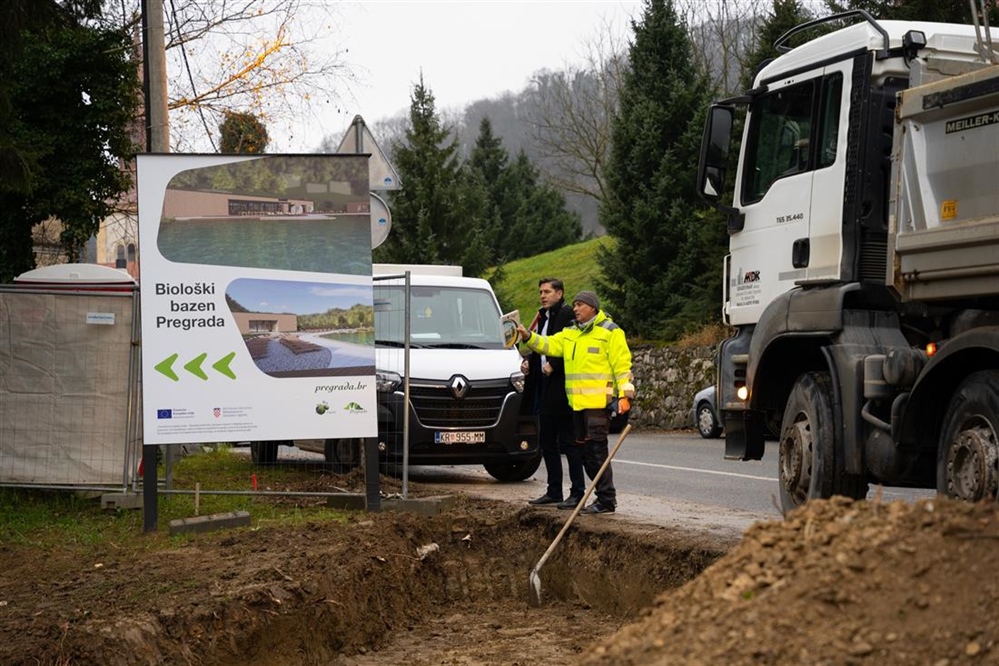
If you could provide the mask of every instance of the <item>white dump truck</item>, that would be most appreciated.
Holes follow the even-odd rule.
[[[735,333],[718,347],[716,392],[725,432],[727,459],[760,460],[770,439],[779,454],[779,494],[785,512],[813,498],[866,496],[870,484],[932,488],[945,495],[968,500],[996,499],[999,486],[999,72],[995,48],[999,33],[983,22],[972,25],[879,21],[861,10],[800,25],[777,41],[782,54],[761,68],[750,92],[710,106],[697,177],[702,196],[727,213],[730,248],[725,260],[723,317]],[[734,180],[730,179],[732,130],[738,109],[747,109]],[[792,37],[835,21],[855,22],[790,49],[783,47]]]

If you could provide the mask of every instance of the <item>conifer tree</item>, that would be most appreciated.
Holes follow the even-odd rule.
[[[826,4],[830,11],[837,13],[852,9],[861,9],[866,11],[876,19],[961,23],[972,24],[971,4],[966,0],[826,0]],[[992,2],[983,3],[988,9],[990,26],[995,26],[999,18],[999,4]]]
[[[517,209],[513,212],[514,222],[509,225],[503,246],[511,259],[530,256],[556,249],[578,242],[582,235],[582,226],[579,214],[567,211],[565,196],[541,179],[537,168],[530,160],[522,149],[508,171],[509,189],[521,193]]]
[[[405,140],[393,146],[394,159],[402,188],[391,193],[392,230],[385,242],[374,251],[375,262],[432,263],[462,265],[467,275],[478,275],[489,266],[489,252],[482,235],[486,196],[481,186],[462,169],[450,129],[443,124],[435,109],[435,98],[421,77],[411,96],[410,122],[405,134]]]
[[[670,0],[646,0],[642,18],[631,25],[634,33],[629,53],[630,68],[621,87],[620,109],[613,125],[611,159],[607,173],[608,195],[601,208],[601,222],[617,242],[612,250],[605,250],[600,257],[603,276],[597,281],[610,313],[632,335],[656,339],[674,340],[687,330],[718,315],[721,298],[721,261],[728,243],[723,224],[704,222],[703,204],[696,193],[695,177],[705,110],[712,93],[707,76],[695,68],[687,32]]]
[[[480,122],[479,134],[466,166],[485,190],[488,203],[484,238],[493,250],[492,257],[495,263],[530,256],[577,242],[581,238],[582,230],[579,216],[566,210],[564,196],[540,180],[538,170],[522,150],[511,164],[509,156],[500,139],[493,134],[491,122],[487,117]]]
[[[801,0],[772,0],[772,6],[759,29],[757,34],[756,47],[747,54],[743,62],[743,67],[741,77],[741,83],[744,90],[752,88],[754,76],[763,64],[779,55],[774,45],[777,39],[793,28],[806,22],[813,18],[806,8],[802,6]],[[795,46],[801,43],[792,37],[791,46]]]

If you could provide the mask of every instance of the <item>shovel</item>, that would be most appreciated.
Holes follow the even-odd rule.
[[[541,586],[540,571],[566,532],[573,521],[579,513],[612,460],[631,428],[630,424],[625,426],[603,464],[591,481],[584,494],[549,547],[530,572],[529,581],[529,602],[534,607],[539,607],[541,603]]]

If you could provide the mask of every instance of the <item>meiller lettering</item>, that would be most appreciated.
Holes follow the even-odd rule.
[[[195,284],[179,283],[181,284],[159,283],[155,283],[155,295],[215,295],[215,287],[214,283],[200,282]]]
[[[945,132],[947,134],[990,125],[999,122],[999,111],[994,112],[989,112],[952,121],[945,123]]]
[[[196,328],[225,327],[225,320],[221,317],[202,318],[186,319],[170,318],[159,315],[156,319],[156,328],[175,328],[187,331]]]

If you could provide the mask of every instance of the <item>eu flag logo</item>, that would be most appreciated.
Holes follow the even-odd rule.
[[[157,419],[172,419],[172,409],[157,409]]]

